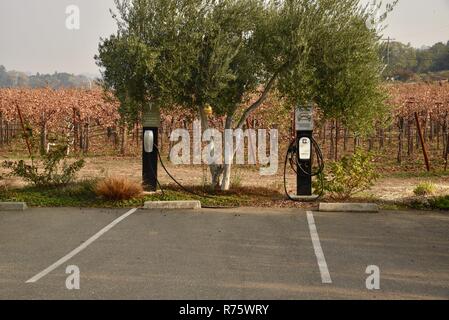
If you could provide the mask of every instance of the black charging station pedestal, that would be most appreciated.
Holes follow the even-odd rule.
[[[313,105],[310,104],[306,106],[301,106],[296,109],[295,115],[296,139],[298,153],[297,170],[297,195],[292,197],[293,199],[298,201],[309,202],[317,200],[319,196],[313,195],[312,188],[313,144],[312,146],[314,125],[313,118]]]
[[[160,112],[158,108],[151,106],[144,110],[143,114],[142,153],[142,177],[143,185],[147,191],[156,192],[158,185],[158,135],[158,131],[160,124]]]
[[[311,177],[312,169],[312,159],[299,159],[297,166],[297,196],[312,196],[312,175]],[[312,131],[298,131],[297,134],[298,139],[297,140],[299,144],[307,145],[308,141],[312,141],[311,140],[313,133]]]
[[[143,184],[148,191],[153,192],[157,191],[157,183],[158,161],[158,150],[156,149],[158,146],[158,128],[154,127],[143,127],[143,134],[142,167],[142,172]],[[151,143],[153,144],[151,152],[147,152],[144,139],[152,139]],[[148,137],[148,132],[151,132],[151,138]]]

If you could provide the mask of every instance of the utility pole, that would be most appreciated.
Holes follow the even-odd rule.
[[[386,41],[387,43],[387,64],[389,67],[390,63],[390,42],[396,41],[396,39],[389,37],[385,39],[382,39],[382,41]]]
[[[387,43],[387,67],[391,66],[390,65],[390,52],[391,54],[390,47],[390,42],[397,40],[393,38],[392,39],[389,35],[389,37],[385,39],[381,39],[382,41],[386,41]]]

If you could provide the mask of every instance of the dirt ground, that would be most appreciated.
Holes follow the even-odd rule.
[[[376,181],[372,189],[366,192],[367,196],[388,201],[396,201],[404,198],[413,196],[413,189],[420,183],[426,181],[430,181],[436,185],[436,195],[449,194],[449,176],[444,177],[434,177],[418,178],[414,177],[400,178],[384,177]],[[103,159],[90,159],[87,164],[82,175],[86,177],[90,177],[104,174],[108,175],[123,175],[136,179],[140,179],[141,175],[141,165],[140,160],[136,158],[122,159]],[[234,166],[232,174],[232,184],[244,187],[263,187],[279,191],[283,191],[283,164],[280,164],[277,175],[269,176],[261,176],[258,169],[254,167],[250,167]],[[206,166],[197,166],[193,167],[185,166],[172,166],[167,161],[166,165],[171,173],[180,183],[188,185],[201,185],[205,182],[207,183],[210,179]],[[161,183],[164,184],[172,183],[172,181],[160,166],[159,171]],[[289,191],[293,191],[295,187],[295,174],[289,174],[287,178],[287,183]]]
[[[449,177],[445,177],[419,178],[412,177],[408,178],[382,178],[377,181],[372,189],[367,193],[374,197],[379,199],[391,201],[396,201],[404,198],[414,196],[413,191],[419,183],[429,181],[435,184],[436,188],[435,195],[445,195],[449,194]]]
[[[441,177],[436,176],[420,178],[414,177],[383,177],[377,180],[372,189],[364,193],[363,197],[395,202],[405,198],[412,197],[414,188],[421,182],[428,181],[434,183],[437,188],[436,195],[445,195],[449,194],[449,176]],[[97,157],[86,159],[86,164],[79,174],[79,179],[84,179],[99,178],[107,176],[125,176],[135,180],[141,180],[141,163],[139,158],[135,157],[129,157],[125,158],[117,157]],[[232,173],[232,182],[234,186],[243,187],[259,187],[283,192],[283,164],[279,164],[278,173],[272,176],[260,176],[259,169],[253,166],[234,166]],[[188,186],[196,185],[197,186],[206,185],[210,181],[210,177],[207,166],[172,166],[167,159],[165,164],[172,175],[182,184]],[[164,185],[174,183],[159,165],[159,176],[161,184]],[[288,191],[293,193],[295,186],[295,177],[292,173],[287,176]],[[8,180],[9,185],[18,186],[24,185],[24,182],[17,179]]]

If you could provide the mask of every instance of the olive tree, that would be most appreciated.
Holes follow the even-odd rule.
[[[291,104],[299,104],[314,101],[327,117],[341,118],[349,126],[368,128],[372,119],[384,110],[383,95],[379,87],[382,62],[378,55],[379,34],[365,25],[369,16],[358,0],[128,0],[116,0],[118,13],[116,17],[119,28],[118,34],[102,41],[97,59],[98,63],[104,70],[103,74],[105,87],[115,90],[118,95],[134,101],[133,106],[142,106],[148,103],[156,104],[162,108],[175,104],[196,110],[201,120],[203,130],[208,128],[207,116],[204,111],[205,106],[212,105],[216,114],[226,116],[225,129],[242,128],[251,114],[256,111],[273,91],[279,92]],[[230,184],[231,164],[211,163],[212,186],[228,189]],[[259,88],[260,95],[255,102],[245,106],[245,96]]]
[[[114,90],[124,106],[136,106],[140,110],[149,103],[156,104],[162,108],[176,104],[197,110],[204,130],[208,129],[208,121],[203,109],[207,105],[213,105],[216,113],[232,115],[240,103],[244,94],[255,87],[261,79],[262,69],[258,62],[251,36],[264,9],[260,0],[239,1],[231,0],[218,1],[210,0],[116,0],[118,12],[115,16],[119,29],[118,34],[101,41],[96,61],[99,66],[103,68],[103,83],[106,88]],[[223,169],[222,164],[212,163],[210,167],[213,186],[218,186]],[[134,108],[125,108],[124,113],[134,115],[139,111]],[[134,103],[124,103],[130,100]]]

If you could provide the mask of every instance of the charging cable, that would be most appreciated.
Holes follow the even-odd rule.
[[[318,177],[320,181],[321,185],[320,195],[319,193],[317,200],[323,196],[324,190],[324,158],[321,149],[318,144],[316,140],[312,137],[310,138],[312,143],[313,148],[317,157],[317,161],[318,167],[316,171],[309,171],[305,169],[300,161],[298,144],[299,146],[299,139],[298,137],[291,141],[285,158],[284,167],[284,189],[285,193],[289,200],[299,202],[299,200],[293,198],[289,193],[287,189],[287,183],[286,179],[287,173],[287,165],[289,162],[291,169],[295,172],[296,176],[298,173],[296,168],[299,168],[303,174],[312,177]]]
[[[169,171],[166,167],[162,159],[162,157],[157,146],[154,143],[154,147],[158,155],[158,157],[162,167],[166,173],[181,189],[187,193],[203,198],[215,200],[216,198],[217,197],[197,193],[192,190],[190,190],[185,187],[178,181],[176,179]],[[228,209],[237,208],[240,206],[206,206],[202,205],[202,208],[215,209]],[[165,195],[164,190],[163,190],[158,178],[156,177],[157,182],[163,194],[164,195]],[[153,174],[154,176],[154,171]]]

